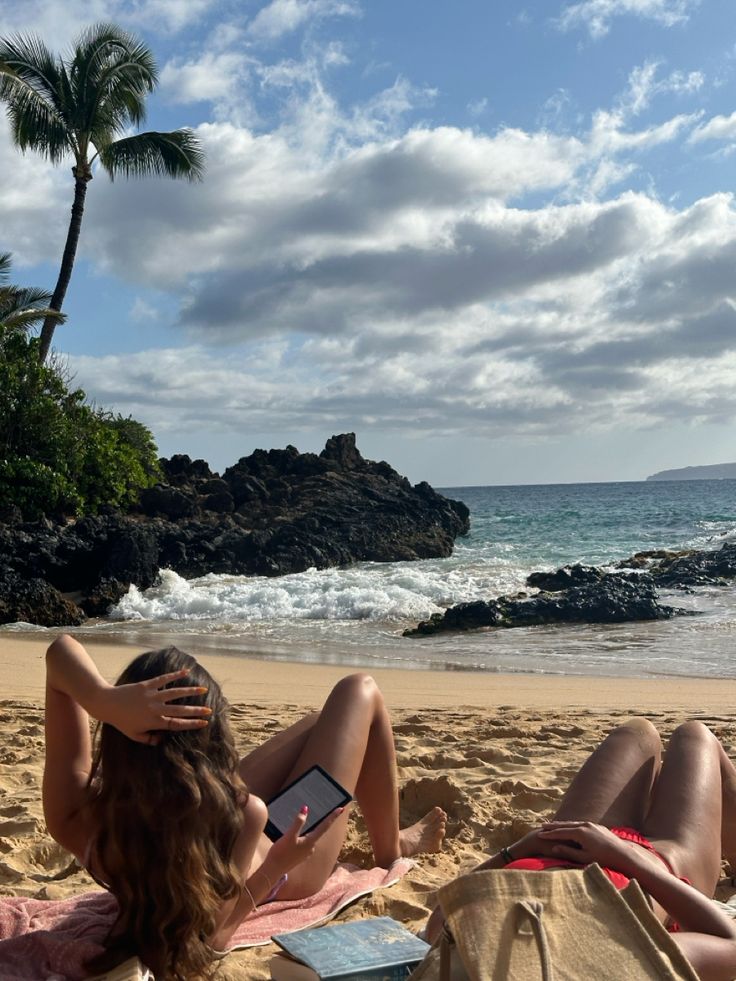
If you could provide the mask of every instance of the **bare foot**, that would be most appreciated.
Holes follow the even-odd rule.
[[[399,834],[401,854],[402,857],[410,857],[420,853],[434,853],[440,851],[446,830],[447,815],[440,807],[435,806],[424,817],[408,828],[401,830]]]

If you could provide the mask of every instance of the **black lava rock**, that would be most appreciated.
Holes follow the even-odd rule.
[[[331,437],[321,454],[300,454],[293,445],[280,450],[257,450],[218,476],[203,462],[181,454],[160,462],[167,481],[142,492],[139,507],[128,514],[107,513],[63,525],[44,520],[32,524],[0,523],[0,566],[8,574],[5,596],[25,596],[22,606],[10,601],[0,604],[0,622],[11,622],[21,610],[24,620],[50,625],[74,623],[65,601],[54,608],[52,600],[57,591],[79,595],[76,617],[104,615],[134,583],[142,589],[153,585],[161,568],[170,568],[186,578],[212,573],[273,576],[364,561],[390,561],[449,556],[456,538],[470,530],[467,506],[439,495],[425,482],[414,487],[386,463],[363,460],[352,433]],[[30,598],[38,594],[39,612],[34,614]],[[39,582],[47,584],[51,593],[41,596]]]
[[[523,599],[503,597],[493,600],[458,604],[404,632],[404,636],[422,636],[444,631],[476,629],[482,627],[498,627],[509,628],[561,623],[618,623],[627,621],[668,619],[676,615],[685,615],[688,611],[660,604],[652,578],[646,575],[632,576],[617,574],[602,575],[595,581]]]

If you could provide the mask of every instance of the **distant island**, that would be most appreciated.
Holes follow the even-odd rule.
[[[736,462],[723,464],[702,466],[693,466],[677,469],[663,470],[647,477],[646,481],[668,481],[736,479]]]

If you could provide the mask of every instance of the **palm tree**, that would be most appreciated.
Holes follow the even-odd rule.
[[[5,101],[15,143],[21,150],[34,149],[55,164],[72,155],[75,189],[71,218],[57,282],[49,304],[51,310],[60,312],[72,272],[82,221],[87,187],[96,161],[114,181],[115,176],[136,177],[158,175],[195,180],[203,177],[204,157],[200,142],[189,128],[166,133],[146,132],[125,136],[126,128],[140,124],[145,117],[145,98],[157,84],[157,70],[151,51],[134,36],[111,24],[97,24],[84,31],[77,39],[68,59],[55,58],[37,35],[0,37],[0,101]],[[39,357],[42,362],[46,359],[57,321],[48,316],[42,327]]]
[[[0,253],[0,339],[4,335],[16,330],[24,331],[47,318],[56,323],[64,322],[65,315],[48,308],[51,297],[46,291],[31,287],[17,287],[9,283],[11,260],[11,253]]]

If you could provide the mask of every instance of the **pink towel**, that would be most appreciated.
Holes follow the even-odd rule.
[[[83,967],[84,960],[101,951],[103,941],[115,917],[116,903],[110,893],[90,892],[59,901],[38,900],[23,898],[0,898],[0,978],[4,981],[80,981],[86,977]],[[278,901],[262,906],[242,923],[234,936],[231,949],[267,944],[272,933],[292,931],[325,922],[354,900],[378,888],[390,885],[399,880],[414,864],[409,860],[397,860],[389,870],[378,868],[364,870],[348,865],[338,865],[319,894],[302,900]]]

